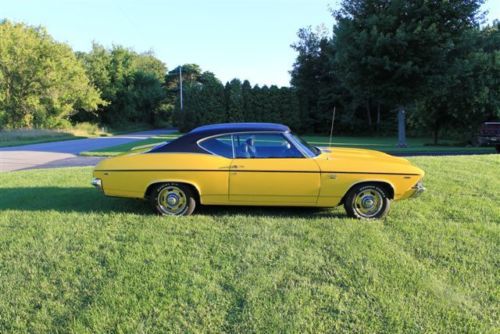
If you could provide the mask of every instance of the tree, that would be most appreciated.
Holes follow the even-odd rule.
[[[93,120],[112,125],[117,125],[124,123],[146,122],[157,125],[168,119],[166,104],[166,92],[163,87],[167,67],[150,52],[139,54],[132,50],[121,46],[114,46],[109,50],[94,42],[90,53],[79,53],[78,57],[82,61],[93,84],[101,90],[102,96],[109,104],[99,109],[99,118],[95,119],[92,115],[83,113],[73,118],[77,120]]]
[[[335,58],[337,70],[342,80],[354,95],[363,94],[363,99],[383,101],[391,107],[403,110],[414,104],[421,97],[430,92],[432,79],[446,71],[449,61],[453,54],[455,43],[466,30],[479,26],[479,9],[483,1],[479,0],[422,1],[390,0],[343,0],[340,10],[333,13],[337,23],[334,29],[336,48],[337,52]]]
[[[178,92],[174,80],[170,78],[170,97],[175,105],[175,125],[182,131],[187,131],[204,124],[230,122],[270,122],[285,123],[296,129],[301,126],[299,105],[295,90],[291,88],[274,86],[261,88],[257,85],[253,87],[247,79],[243,83],[238,79],[234,79],[224,85],[210,72],[202,72],[199,67],[193,66],[196,70],[195,75],[187,76],[184,82],[184,110],[180,112]]]
[[[82,65],[76,58],[70,47],[65,44],[54,41],[44,28],[2,21],[0,25],[0,115],[1,127],[58,127],[68,122],[68,118],[80,110],[93,112],[105,102],[100,98],[99,93],[91,84]]]
[[[205,72],[201,73],[201,69],[196,65],[197,71],[196,75],[191,74],[183,84],[184,88],[183,92],[184,98],[184,110],[180,111],[178,94],[173,95],[175,102],[175,113],[174,124],[182,131],[188,131],[200,125],[210,123],[218,123],[227,121],[225,94],[224,87],[221,82],[217,79],[213,73],[209,72]],[[172,90],[178,91],[173,86]]]
[[[499,89],[500,67],[500,26],[498,22],[491,26],[487,26],[482,29],[474,29],[465,33],[456,45],[453,58],[443,74],[434,78],[432,93],[428,94],[417,102],[414,114],[411,120],[417,125],[430,128],[433,132],[434,144],[438,143],[439,136],[442,130],[453,131],[457,128],[470,139],[476,135],[479,124],[487,120],[500,118],[500,93]]]
[[[309,27],[298,30],[299,41],[291,46],[299,53],[291,73],[292,78],[291,83],[295,89],[300,105],[300,118],[302,122],[301,130],[307,132],[325,133],[329,132],[331,121],[332,111],[335,106],[337,110],[346,108],[352,99],[350,94],[339,79],[336,73],[333,62],[335,55],[335,47],[334,40],[329,38],[325,28],[320,26],[314,31]]]
[[[244,117],[243,110],[243,104],[242,85],[240,79],[234,79],[227,83],[226,82],[225,90],[226,102],[227,120],[230,122],[242,122]]]
[[[323,52],[322,46],[325,46],[325,42],[328,43],[328,36],[324,27],[318,27],[314,32],[310,26],[298,31],[297,35],[300,40],[290,46],[299,53],[291,71],[291,83],[296,89],[297,94],[302,112],[301,117],[303,124],[301,130],[305,132],[314,132],[316,127],[319,112],[318,105],[320,87],[319,76],[329,72],[327,68],[322,66],[320,59]]]
[[[283,87],[280,88],[281,100],[282,100],[281,105],[280,116],[279,118],[281,122],[286,124],[295,131],[301,129],[300,110],[298,99],[296,92],[293,88]]]
[[[226,121],[225,99],[224,86],[219,79],[218,80],[212,72],[203,72],[199,79],[202,86],[202,96],[203,116],[201,124],[222,123]]]
[[[256,117],[252,104],[251,100],[252,98],[252,87],[249,81],[245,80],[242,85],[242,102],[243,116],[243,120],[246,122],[256,122]]]

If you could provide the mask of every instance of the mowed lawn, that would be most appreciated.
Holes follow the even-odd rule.
[[[453,157],[419,157],[410,160],[427,171],[425,182],[428,190],[421,198],[395,203],[388,218],[383,221],[360,221],[346,218],[343,209],[308,209],[221,207],[204,208],[188,218],[159,217],[152,214],[146,202],[104,197],[89,186],[91,168],[83,168],[23,171],[0,174],[0,333],[30,332],[35,333],[163,333],[167,332],[190,333],[320,333],[325,332],[386,333],[499,333],[500,267],[500,155]]]

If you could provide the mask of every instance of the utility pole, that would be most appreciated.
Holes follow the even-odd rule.
[[[182,112],[184,108],[183,107],[183,84],[182,69],[182,65],[181,65],[177,68],[179,68],[179,88],[180,106],[180,111]],[[178,75],[174,72],[172,71],[168,73],[166,74],[168,75]]]
[[[179,72],[180,88],[180,109],[182,113],[183,111],[183,88],[182,71],[182,64],[179,68]]]
[[[401,148],[407,148],[405,128],[406,118],[405,111],[403,107],[399,107],[398,112],[398,144],[397,146]]]

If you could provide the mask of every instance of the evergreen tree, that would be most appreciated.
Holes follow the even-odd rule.
[[[204,111],[203,112],[203,117],[200,124],[221,123],[225,122],[226,111],[225,108],[225,96],[223,84],[217,79],[213,73],[209,72],[204,72],[200,78],[201,87],[202,91],[201,100]]]
[[[225,91],[226,104],[227,120],[230,122],[242,122],[244,117],[243,110],[243,106],[242,85],[240,79],[234,79],[227,83],[226,82]]]
[[[242,85],[242,96],[243,120],[246,122],[255,122],[256,117],[255,112],[251,103],[252,95],[252,88],[250,82],[247,80],[245,80]]]

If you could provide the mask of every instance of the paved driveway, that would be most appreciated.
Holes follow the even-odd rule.
[[[11,171],[24,169],[62,167],[79,166],[92,166],[104,158],[97,157],[83,157],[77,156],[80,152],[104,148],[137,141],[161,134],[166,134],[174,132],[176,130],[151,130],[110,137],[102,137],[86,139],[81,139],[28,145],[13,147],[0,148],[0,171]]]

